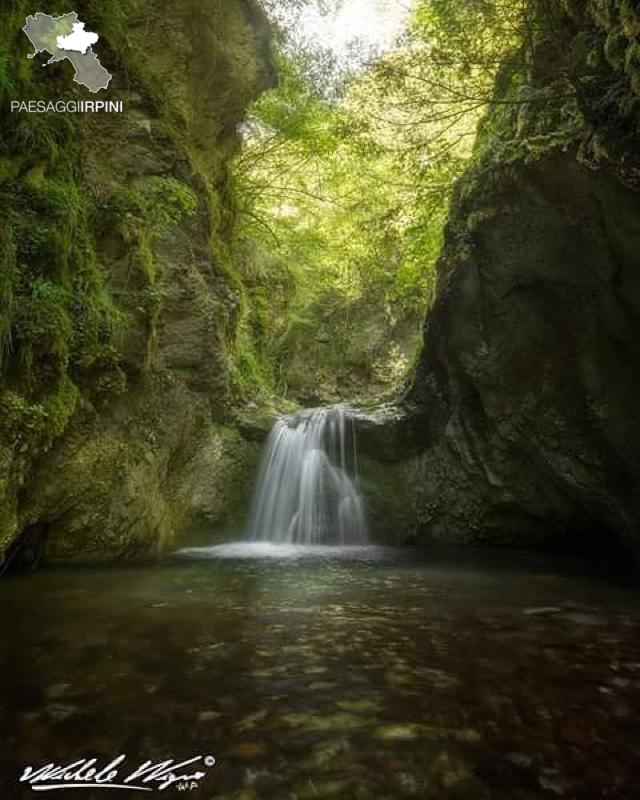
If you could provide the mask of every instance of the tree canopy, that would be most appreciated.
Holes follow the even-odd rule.
[[[354,42],[354,59],[338,64],[330,51],[293,37],[290,26],[298,18],[305,3],[280,4],[278,46],[279,86],[256,101],[244,130],[244,147],[234,165],[239,247],[253,247],[251,262],[257,279],[289,287],[286,296],[287,314],[269,316],[269,303],[262,301],[262,345],[285,373],[296,352],[311,351],[319,372],[331,372],[358,376],[378,390],[400,383],[419,341],[419,322],[434,296],[438,256],[451,188],[472,154],[477,125],[492,100],[497,69],[509,57],[527,58],[520,45],[527,31],[527,3],[510,0],[472,0],[463,4],[440,0],[417,0],[408,17],[405,31],[387,52],[368,61]],[[361,336],[375,309],[378,319],[378,336]],[[385,364],[385,377],[371,375],[372,363]],[[335,13],[339,0],[323,5],[324,13]],[[333,346],[317,349],[317,340]]]

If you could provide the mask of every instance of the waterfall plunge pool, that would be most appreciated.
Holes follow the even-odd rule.
[[[5,747],[0,751],[0,796],[11,798],[34,796],[17,782],[24,767],[97,758],[103,765],[124,753],[131,765],[205,755],[216,762],[196,791],[204,800],[401,800],[534,800],[555,797],[626,800],[634,796],[640,751],[640,597],[634,584],[599,565],[502,552],[372,546],[359,484],[355,430],[348,409],[337,407],[299,413],[277,421],[266,448],[245,541],[184,549],[158,565],[44,570],[3,582],[0,723]],[[104,789],[85,788],[82,798],[104,797]]]
[[[156,565],[91,568],[51,568],[5,580],[0,613],[4,641],[0,650],[1,712],[0,793],[3,798],[33,797],[33,792],[18,787],[17,778],[25,764],[68,763],[91,756],[109,760],[124,752],[133,763],[211,753],[217,762],[195,795],[206,800],[397,800],[543,800],[555,797],[626,800],[635,796],[640,755],[640,599],[635,584],[620,576],[585,570],[585,565],[506,553],[380,548],[314,550],[314,558],[272,557],[272,553],[306,553],[305,548],[243,543],[183,554]],[[77,792],[85,800],[105,797],[103,789]]]

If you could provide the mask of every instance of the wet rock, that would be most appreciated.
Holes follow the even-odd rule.
[[[396,741],[411,740],[419,738],[421,734],[421,725],[403,725],[397,724],[395,725],[389,725],[377,728],[374,733],[375,737],[384,741]]]
[[[442,740],[450,740],[460,742],[478,742],[481,737],[477,730],[466,728],[449,728],[444,726],[428,725],[416,723],[408,723],[404,724],[395,724],[378,727],[374,732],[375,737],[384,741],[407,741],[422,738],[433,741]]]
[[[197,718],[201,722],[212,722],[217,720],[223,716],[221,712],[213,711],[200,711]]]
[[[563,609],[560,607],[550,606],[548,607],[542,607],[525,609],[523,612],[524,615],[529,616],[545,616],[557,614],[562,613]]]
[[[560,617],[562,620],[580,625],[598,626],[606,624],[606,620],[600,616],[592,613],[580,612],[563,612]]]
[[[243,742],[235,745],[227,752],[230,757],[245,759],[254,759],[263,756],[267,750],[266,745],[262,742]]]
[[[469,768],[468,764],[459,757],[447,752],[442,752],[437,757],[429,766],[427,772],[428,779],[430,783],[435,783],[444,789],[449,790],[467,782],[472,778],[472,772]]]
[[[568,794],[573,788],[570,782],[562,778],[558,771],[554,770],[544,770],[539,777],[539,783],[542,788],[558,796],[563,796]]]
[[[54,700],[59,698],[65,694],[71,687],[71,684],[67,683],[58,683],[51,686],[47,689],[46,694],[48,698]]]
[[[44,710],[47,716],[56,722],[60,722],[64,721],[78,713],[80,709],[76,706],[68,704],[63,704],[57,703],[47,705]]]
[[[372,700],[368,700],[357,700],[339,701],[338,706],[346,711],[355,713],[370,714],[378,712],[381,707],[380,703]]]
[[[324,780],[320,777],[315,777],[307,780],[306,784],[297,790],[297,794],[300,800],[314,800],[314,798],[337,798],[337,800],[344,800],[344,798],[352,798],[355,800],[374,800],[374,795],[370,794],[366,787],[360,785],[359,781],[350,779],[328,779]]]
[[[264,720],[267,716],[267,711],[264,708],[240,720],[236,726],[239,731],[255,730]]]
[[[308,714],[293,714],[285,715],[282,719],[286,724],[296,728],[302,728],[311,731],[325,731],[334,730],[339,731],[352,730],[366,726],[366,721],[359,717],[353,714],[343,713],[336,714],[318,715],[314,713]]]

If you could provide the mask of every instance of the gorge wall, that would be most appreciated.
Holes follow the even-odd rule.
[[[21,29],[34,7],[12,0],[2,31],[0,186],[2,276],[0,418],[0,550],[11,564],[36,562],[45,550],[49,558],[81,559],[114,558],[158,552],[171,544],[176,531],[221,520],[232,512],[243,472],[256,458],[256,446],[246,443],[227,423],[231,406],[243,392],[244,377],[238,366],[236,332],[244,311],[244,289],[227,251],[234,217],[226,164],[239,146],[238,126],[250,101],[275,82],[267,20],[253,0],[212,0],[170,3],[165,0],[39,4],[37,11],[57,15],[72,11],[101,37],[95,51],[114,78],[101,99],[124,102],[125,114],[33,115],[9,113],[10,99],[86,99],[87,91],[73,82],[74,69],[67,61],[44,67],[46,52],[28,60],[32,47]]]
[[[0,179],[0,548],[7,566],[32,565],[41,559],[86,560],[124,558],[170,550],[179,532],[220,525],[246,503],[265,424],[237,423],[233,412],[251,403],[258,418],[263,412],[239,332],[247,315],[247,288],[230,251],[235,209],[226,165],[240,144],[237,129],[251,100],[275,82],[267,21],[254,0],[150,1],[125,0],[43,3],[38,10],[57,14],[73,11],[100,35],[99,56],[113,78],[104,99],[124,101],[125,115],[22,115],[8,113],[10,99],[84,98],[68,62],[43,68],[44,56],[27,59],[31,47],[21,28],[34,9],[14,0],[0,41]],[[360,419],[364,483],[376,535],[391,541],[480,543],[637,551],[640,544],[640,370],[640,17],[632,0],[534,0],[535,18],[524,56],[502,67],[469,169],[454,191],[439,272],[438,296],[425,321],[423,351],[402,408]]]
[[[382,461],[402,462],[394,485],[408,495],[410,509],[394,525],[414,540],[550,546],[559,548],[639,551],[640,540],[640,26],[637,4],[623,0],[539,3],[527,72],[506,66],[499,75],[493,105],[480,130],[474,162],[455,190],[441,259],[437,300],[425,323],[423,352],[405,406],[406,417],[393,423],[369,445]]]

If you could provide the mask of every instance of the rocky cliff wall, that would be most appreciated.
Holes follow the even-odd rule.
[[[404,460],[402,483],[412,506],[412,523],[417,540],[528,545],[546,543],[559,548],[639,551],[640,545],[640,175],[640,17],[635,2],[569,2],[536,4],[539,14],[529,74],[503,72],[498,79],[494,106],[481,127],[475,161],[455,191],[440,265],[438,299],[425,324],[423,353],[405,406],[406,418],[390,432],[394,457]]]
[[[73,67],[65,61],[42,69],[46,54],[27,60],[31,47],[21,29],[32,8],[15,0],[3,19],[2,134],[0,158],[2,273],[2,369],[0,401],[0,546],[14,563],[46,555],[80,559],[111,558],[153,553],[171,545],[177,531],[221,519],[237,502],[242,486],[237,476],[255,460],[255,449],[224,424],[242,379],[235,368],[236,329],[243,310],[243,289],[227,253],[234,211],[227,180],[227,163],[239,145],[238,129],[248,103],[275,81],[267,20],[253,0],[207,0],[199,2],[116,0],[38,6],[39,11],[58,14],[73,10],[101,39],[95,49],[114,79],[100,99],[124,102],[124,114],[10,115],[10,99],[87,99],[88,91],[73,82]]]

